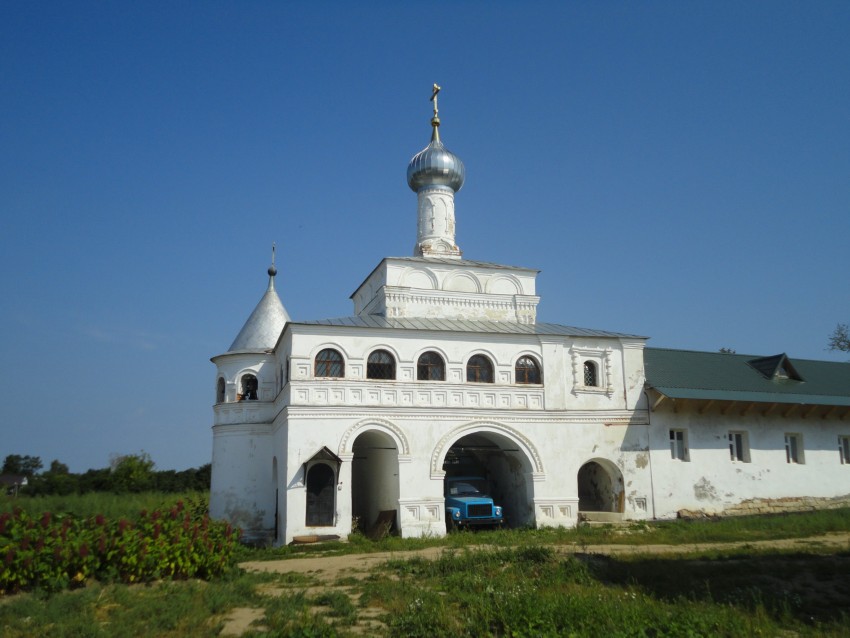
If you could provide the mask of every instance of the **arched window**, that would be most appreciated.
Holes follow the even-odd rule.
[[[388,352],[384,350],[376,350],[369,355],[367,362],[367,378],[372,379],[387,379],[394,380],[396,377],[396,369],[394,357]]]
[[[344,377],[344,361],[341,354],[337,351],[333,349],[324,349],[318,353],[315,359],[314,373],[314,377],[337,378]]]
[[[216,403],[223,403],[225,400],[225,381],[223,377],[219,377],[217,381],[216,394]]]
[[[541,376],[539,367],[536,361],[531,356],[523,356],[518,359],[515,366],[515,376],[517,384],[541,384]]]
[[[596,387],[598,384],[597,371],[597,367],[595,363],[590,361],[585,361],[583,366],[584,374],[584,385],[590,387]]]
[[[334,522],[334,514],[335,506],[334,501],[336,492],[334,470],[325,463],[316,463],[307,471],[306,484],[307,491],[306,514],[306,526],[332,526]]]
[[[419,358],[417,364],[417,380],[445,381],[445,365],[441,356],[435,352],[431,351],[422,354]]]
[[[255,375],[251,374],[244,374],[241,379],[241,389],[240,400],[258,400],[258,381]]]
[[[467,364],[467,382],[494,383],[493,366],[487,357],[482,355],[474,355],[469,360]]]

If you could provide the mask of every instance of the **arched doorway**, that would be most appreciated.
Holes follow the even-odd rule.
[[[394,440],[388,434],[375,430],[367,430],[356,437],[352,446],[352,514],[354,519],[352,526],[370,534],[378,526],[389,524],[387,531],[397,530],[398,502],[399,496],[398,461],[398,449]]]
[[[308,468],[306,485],[307,489],[306,526],[332,526],[334,522],[336,483],[334,470],[328,465],[324,463],[317,463]]]
[[[614,464],[600,459],[586,462],[579,470],[577,477],[580,512],[600,512],[623,513],[624,509],[624,490],[622,474]]]
[[[445,457],[442,468],[445,472],[447,478],[462,476],[481,477],[487,481],[489,494],[493,499],[495,505],[500,505],[503,509],[506,527],[518,527],[534,524],[533,487],[531,481],[532,465],[525,453],[514,440],[505,435],[490,431],[477,431],[463,436],[451,445]]]

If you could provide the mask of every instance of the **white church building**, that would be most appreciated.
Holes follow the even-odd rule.
[[[508,526],[570,526],[601,511],[609,518],[646,519],[674,517],[683,510],[715,514],[827,506],[847,502],[850,491],[850,364],[764,356],[646,348],[647,337],[537,322],[536,270],[464,259],[455,239],[455,194],[464,183],[464,164],[441,143],[435,90],[431,142],[408,163],[407,182],[418,198],[418,228],[413,257],[384,257],[353,293],[352,317],[300,322],[290,319],[275,289],[275,265],[269,268],[268,289],[227,351],[212,358],[216,371],[210,513],[242,528],[245,540],[283,544],[302,537],[345,537],[357,526],[367,530],[381,518],[403,537],[446,534],[444,478],[466,472],[487,477]]]

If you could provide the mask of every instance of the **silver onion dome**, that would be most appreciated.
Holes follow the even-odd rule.
[[[416,192],[426,187],[446,187],[455,192],[459,191],[464,183],[465,175],[465,168],[460,158],[446,148],[441,142],[439,132],[440,121],[438,114],[436,97],[441,88],[435,84],[432,99],[434,103],[434,115],[431,121],[433,129],[431,141],[427,146],[410,160],[407,170],[407,179],[409,187]]]
[[[407,170],[407,181],[410,188],[416,192],[425,187],[434,186],[442,186],[447,187],[456,192],[460,190],[464,182],[465,176],[465,169],[462,161],[442,144],[437,136],[428,146],[418,153],[410,160]]]

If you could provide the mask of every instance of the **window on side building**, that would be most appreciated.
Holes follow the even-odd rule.
[[[850,436],[838,436],[838,443],[841,462],[844,465],[850,465]]]
[[[746,432],[738,431],[730,431],[728,437],[729,441],[730,459],[734,462],[739,462],[750,463],[750,456],[748,442],[748,436]]]
[[[785,433],[785,440],[786,462],[790,464],[804,464],[804,456],[802,440],[802,435],[794,433]]]
[[[689,455],[687,445],[687,433],[685,430],[677,429],[670,429],[669,434],[670,440],[671,458],[675,460],[685,461],[685,462],[689,461]]]
[[[225,381],[223,377],[219,377],[217,381],[216,394],[216,403],[223,403],[225,400]]]

